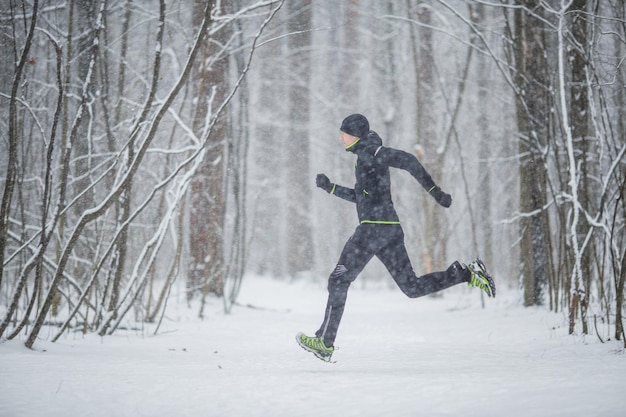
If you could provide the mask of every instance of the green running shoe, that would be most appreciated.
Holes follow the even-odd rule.
[[[484,264],[480,258],[477,258],[476,260],[470,263],[467,267],[471,273],[471,278],[468,286],[472,287],[476,287],[482,289],[490,297],[495,298],[496,290],[494,282],[492,278],[489,274]]]
[[[334,347],[326,347],[322,338],[314,337],[309,337],[299,332],[296,336],[296,340],[299,345],[305,350],[314,354],[318,358],[326,362],[330,362],[332,355],[334,351]]]

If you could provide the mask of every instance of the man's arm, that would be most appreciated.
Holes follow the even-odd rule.
[[[356,197],[354,189],[346,187],[331,183],[327,176],[323,174],[318,174],[316,178],[316,185],[329,193],[348,201],[355,203],[356,201]]]
[[[431,176],[421,164],[415,156],[404,151],[391,148],[381,147],[376,155],[377,159],[391,167],[397,168],[405,170],[411,174],[424,188],[427,192],[436,185]]]
[[[336,196],[352,203],[356,203],[356,199],[355,190],[351,188],[346,187],[335,184],[333,184],[333,188],[331,189],[330,194],[336,195]]]
[[[382,147],[377,150],[375,156],[380,162],[388,165],[388,166],[405,170],[411,174],[423,187],[428,193],[432,195],[439,204],[446,208],[450,206],[451,202],[451,196],[443,191],[435,183],[431,176],[414,155],[403,151],[391,148]]]

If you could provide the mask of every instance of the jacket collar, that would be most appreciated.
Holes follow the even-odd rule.
[[[382,146],[382,140],[379,135],[375,132],[370,130],[366,135],[358,139],[354,142],[346,147],[346,151],[351,152],[357,154],[369,147],[373,146],[377,148]]]

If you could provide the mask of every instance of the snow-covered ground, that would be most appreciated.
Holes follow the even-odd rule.
[[[496,300],[487,300],[483,310],[478,291],[455,286],[439,298],[408,299],[395,289],[352,286],[338,339],[335,364],[324,363],[298,347],[293,337],[299,330],[311,334],[322,319],[326,293],[321,285],[302,282],[290,285],[266,278],[247,277],[234,313],[224,316],[220,300],[213,300],[203,321],[193,318],[196,311],[173,305],[157,336],[152,335],[153,327],[119,333],[111,337],[71,334],[54,344],[39,340],[34,351],[23,348],[23,339],[0,343],[0,417],[132,416],[201,416],[205,417],[254,416],[508,416],[620,417],[626,415],[626,358],[619,342],[602,343],[594,336],[568,336],[565,316],[536,308],[526,309],[517,304],[518,295],[500,288]]]

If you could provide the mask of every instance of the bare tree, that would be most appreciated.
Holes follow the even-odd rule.
[[[317,254],[334,255],[354,224],[353,207],[315,199],[310,168],[323,166],[341,181],[353,177],[344,155],[335,154],[336,125],[349,111],[363,111],[379,127],[382,119],[387,140],[413,144],[417,130],[422,159],[433,175],[451,186],[461,218],[442,221],[423,216],[413,232],[436,240],[423,245],[433,251],[420,267],[447,261],[446,252],[487,255],[489,242],[494,241],[494,272],[500,285],[518,285],[517,257],[521,257],[524,303],[531,305],[550,300],[550,309],[569,311],[572,331],[595,332],[602,339],[623,337],[625,262],[625,70],[621,58],[626,47],[624,3],[617,0],[484,2],[392,0],[383,4],[367,0],[340,2],[279,2],[271,0],[195,3],[155,1],[160,7],[142,8],[141,1],[73,0],[41,8],[39,1],[13,1],[0,14],[4,60],[0,65],[0,115],[0,168],[2,195],[0,210],[0,302],[5,312],[0,320],[0,337],[24,336],[31,347],[47,325],[55,329],[54,341],[70,328],[107,335],[140,320],[159,323],[178,284],[201,294],[200,312],[211,291],[221,293],[226,312],[234,306],[246,270],[288,277],[306,269],[326,277],[328,262],[315,264]],[[401,179],[394,190],[398,209],[416,212],[415,199],[407,197]],[[259,70],[250,72],[253,55]]]
[[[431,109],[435,108],[437,88],[435,65],[435,54],[433,40],[432,20],[433,10],[431,1],[419,2],[416,12],[419,24],[418,28],[417,49],[418,63],[416,67],[418,81],[416,94],[417,104],[417,149],[421,149],[424,154],[418,155],[427,166],[436,181],[441,181],[443,169],[443,156],[440,137],[437,133],[435,115]],[[445,245],[442,239],[444,235],[438,232],[443,229],[444,223],[441,210],[431,204],[424,204],[425,217],[424,224],[425,229],[424,233],[426,241],[423,256],[425,273],[432,272],[435,265],[444,265],[446,261]]]
[[[190,209],[190,234],[189,238],[191,259],[188,277],[188,296],[200,289],[204,297],[209,291],[219,296],[223,295],[224,277],[224,244],[223,240],[225,205],[225,145],[228,123],[225,114],[220,114],[209,137],[209,149],[205,154],[203,163],[192,183]],[[201,52],[192,79],[195,100],[197,104],[193,109],[193,128],[198,136],[202,136],[213,114],[211,102],[222,103],[228,89],[229,65],[227,52],[224,48],[228,44],[230,36],[228,26],[221,25],[218,29],[204,35]],[[195,1],[194,6],[193,21],[194,27],[199,28],[202,22],[200,11],[207,6],[205,1]],[[223,14],[225,10],[214,7],[211,16]]]
[[[298,272],[311,270],[314,258],[311,225],[308,209],[310,205],[311,181],[309,158],[310,134],[309,126],[310,122],[310,59],[312,16],[312,2],[308,0],[293,0],[288,3],[289,18],[287,23],[288,37],[287,44],[289,55],[289,102],[288,127],[284,144],[288,180],[285,188],[287,207],[286,227],[287,249],[287,271],[290,276],[295,276]]]
[[[143,319],[155,321],[179,272],[183,254],[181,212],[192,179],[217,145],[210,141],[215,131],[219,131],[220,119],[249,70],[256,43],[264,29],[283,3],[262,2],[230,10],[229,14],[213,15],[209,6],[198,9],[199,23],[189,34],[187,48],[180,48],[182,37],[172,39],[165,35],[177,13],[167,14],[165,1],[159,1],[158,13],[133,26],[132,0],[125,1],[120,8],[109,8],[106,0],[94,4],[77,1],[40,11],[38,3],[10,10],[11,22],[28,22],[23,33],[13,30],[16,63],[11,94],[0,92],[10,103],[9,134],[7,176],[5,180],[2,215],[2,300],[10,300],[0,326],[0,336],[4,336],[13,322],[8,338],[27,331],[26,346],[33,347],[43,326],[63,308],[67,310],[54,341],[70,326],[82,326],[83,331],[93,330],[103,335],[115,332],[133,306],[140,313],[145,305]],[[199,104],[207,110],[197,134],[192,130],[193,120],[185,119],[183,108],[198,104],[183,94],[205,33],[216,33],[247,14],[267,11],[251,44],[242,37],[239,45],[242,56],[234,84],[222,94],[207,93],[210,100]],[[229,37],[206,57],[210,61],[228,54]],[[152,303],[156,271],[165,266],[156,303]],[[127,40],[138,32],[149,47]],[[234,231],[239,242],[245,241],[245,226]],[[236,275],[241,276],[244,254],[238,256]],[[56,19],[42,19],[39,27],[37,18],[45,13],[54,14]],[[192,15],[191,8],[179,4],[179,11]],[[176,130],[183,131],[182,140],[172,141]],[[172,247],[175,257],[158,256]],[[50,68],[42,57],[48,53],[52,58]],[[22,177],[42,187],[28,187]],[[33,130],[43,141],[30,140]],[[116,25],[116,12],[125,16]],[[54,34],[67,34],[67,39],[58,39]],[[76,36],[71,26],[82,29]],[[111,45],[120,41],[121,50]],[[33,42],[40,35],[45,42]],[[224,148],[224,139],[215,142]],[[49,27],[52,20],[60,27]],[[230,293],[231,305],[236,294]],[[62,42],[68,46],[62,53]]]
[[[17,116],[17,109],[18,91],[29,56],[30,49],[32,45],[37,22],[37,16],[39,8],[39,1],[35,0],[32,7],[33,11],[27,36],[17,63],[14,72],[9,101],[9,111],[8,118],[9,122],[8,131],[8,154],[7,168],[1,205],[0,206],[0,266],[4,264],[5,255],[7,248],[7,244],[6,240],[9,224],[9,219],[14,192],[17,174],[18,154],[18,144],[19,140],[18,133],[19,126]],[[2,282],[4,268],[0,268],[0,286]],[[13,48],[17,51],[19,49],[16,44]]]
[[[571,45],[568,49],[566,58],[571,68],[571,80],[567,88],[569,92],[569,105],[567,119],[571,125],[565,127],[571,136],[572,145],[577,148],[579,153],[577,167],[580,178],[578,193],[581,208],[593,213],[597,209],[590,206],[595,199],[591,196],[594,188],[591,184],[591,180],[595,175],[591,170],[591,138],[589,134],[589,106],[588,89],[586,85],[586,62],[588,58],[587,49],[588,42],[587,35],[586,1],[574,0],[568,10],[571,20]],[[576,311],[575,305],[580,304],[583,333],[588,334],[587,321],[587,310],[589,305],[588,292],[593,274],[592,268],[593,254],[593,242],[580,254],[579,266],[581,277],[574,280],[571,311]],[[578,236],[576,240],[583,239],[592,231],[587,222],[580,222],[576,227]],[[559,36],[562,44],[565,29],[563,26]],[[570,332],[573,332],[573,321],[570,319]],[[572,242],[576,252],[577,243]],[[571,178],[570,181],[578,181]],[[574,260],[575,266],[578,261]],[[559,69],[565,71],[564,67]]]
[[[549,140],[550,128],[550,82],[545,51],[549,46],[546,38],[545,23],[540,2],[535,0],[521,0],[516,2],[519,7],[514,10],[514,54],[516,99],[520,163],[519,171],[520,185],[520,211],[528,215],[520,220],[522,268],[525,305],[543,304],[544,300],[544,292],[550,279],[550,254],[548,242],[549,231],[544,207],[546,203],[546,166],[543,154]]]

